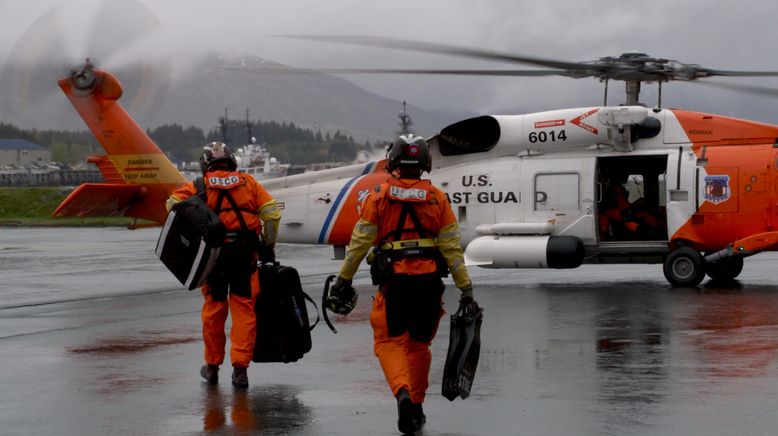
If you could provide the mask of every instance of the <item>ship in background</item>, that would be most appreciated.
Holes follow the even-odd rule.
[[[377,144],[375,149],[370,150],[362,149],[358,151],[355,159],[352,163],[358,164],[381,160],[384,159],[388,147],[395,139],[394,137],[386,141],[382,141],[383,147]],[[395,132],[398,135],[406,135],[414,133],[410,127],[414,124],[410,114],[406,111],[406,102],[404,99],[402,110],[397,116],[400,120],[398,124],[400,129]]]
[[[402,111],[398,114],[400,130],[398,131],[398,135],[407,135],[413,133],[411,129],[413,122],[410,115],[406,110],[406,102],[407,101],[403,100],[403,107]]]
[[[290,173],[292,165],[287,163],[281,164],[277,158],[271,156],[265,145],[256,143],[256,138],[252,136],[247,144],[237,148],[234,152],[239,170],[253,176],[256,180],[261,180],[305,172],[305,168],[294,167],[294,171]]]
[[[248,108],[246,112],[245,124],[247,139],[246,143],[242,146],[233,149],[238,166],[238,170],[251,175],[258,180],[263,180],[303,173],[309,171],[319,171],[343,165],[342,162],[334,162],[314,163],[306,165],[297,165],[281,162],[270,154],[265,144],[258,144],[253,134]],[[403,101],[403,109],[398,115],[400,129],[396,132],[399,136],[413,133],[411,127],[413,123],[411,116],[406,109],[406,101]],[[361,149],[352,163],[365,163],[375,160],[383,159],[385,150],[381,150],[378,154],[369,152]],[[201,170],[198,162],[183,165],[181,169],[185,177],[189,180],[193,180],[201,175]],[[226,108],[225,115],[219,118],[220,130],[223,142],[229,144],[229,121]],[[386,143],[392,143],[393,139]]]
[[[270,154],[265,144],[258,144],[256,139],[253,135],[252,126],[249,115],[249,111],[247,108],[245,121],[247,140],[244,145],[233,148],[239,171],[250,175],[259,180],[263,180],[306,172],[306,167],[281,162]],[[188,180],[193,180],[202,174],[199,163],[190,163],[185,165],[182,171]],[[223,143],[230,143],[228,136],[229,121],[226,108],[225,115],[219,118],[220,129]]]

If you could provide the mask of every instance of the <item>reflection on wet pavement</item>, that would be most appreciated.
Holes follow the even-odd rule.
[[[702,333],[695,336],[695,343],[704,362],[708,363],[705,368],[713,377],[754,377],[768,375],[778,355],[778,302],[773,289],[756,292],[743,292],[740,286],[729,288],[707,288],[700,294],[700,304],[695,312],[691,328]]]
[[[305,427],[312,421],[312,410],[298,399],[298,387],[285,385],[267,385],[256,387],[251,387],[247,390],[237,390],[229,389],[228,393],[223,391],[217,386],[211,386],[203,383],[203,413],[203,432],[249,432],[253,434],[294,434],[298,432],[305,431]]]
[[[0,434],[136,434],[153,435],[252,434],[329,435],[396,434],[396,406],[374,355],[368,319],[373,292],[365,269],[358,273],[359,302],[351,317],[332,317],[339,334],[319,326],[312,332],[313,348],[296,364],[253,364],[249,369],[250,389],[233,390],[226,361],[219,386],[210,387],[201,380],[200,295],[182,290],[153,256],[154,232],[75,231],[67,235],[35,229],[13,235],[0,251],[0,276],[4,277],[0,307]],[[670,288],[653,266],[585,266],[573,271],[472,270],[478,302],[485,310],[480,361],[470,398],[448,402],[440,395],[443,363],[448,341],[448,314],[444,317],[432,348],[433,356],[424,435],[690,435],[775,434],[774,396],[778,389],[778,285],[774,285],[776,255],[748,259],[741,282],[707,283],[697,289]],[[327,247],[278,246],[277,255],[302,272],[303,289],[319,302],[325,277],[338,269]],[[457,307],[457,291],[447,281],[446,308]]]
[[[103,339],[94,345],[69,348],[68,352],[76,354],[107,355],[110,354],[124,354],[144,352],[157,347],[184,344],[201,341],[201,337],[165,338],[147,338],[126,337],[120,338]]]

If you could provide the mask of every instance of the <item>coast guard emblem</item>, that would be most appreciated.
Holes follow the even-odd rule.
[[[731,192],[729,184],[730,178],[728,175],[713,175],[705,177],[705,181],[704,198],[705,200],[715,204],[719,204],[729,199],[731,195]]]

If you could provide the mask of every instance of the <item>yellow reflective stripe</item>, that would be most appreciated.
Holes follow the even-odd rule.
[[[271,220],[263,221],[262,231],[263,235],[263,240],[265,244],[270,245],[275,245],[277,238],[280,219],[273,219]]]
[[[275,199],[273,199],[262,205],[259,209],[259,215],[260,219],[264,222],[281,219],[281,211],[278,207],[277,203]]]
[[[458,224],[455,222],[442,228],[438,236],[438,239],[443,239],[460,238],[460,232]]]
[[[378,229],[376,225],[364,220],[360,220],[355,226],[354,231],[360,233],[361,235],[374,237],[378,233]]]
[[[183,200],[175,195],[171,195],[166,201],[166,210],[169,212],[175,204]]]
[[[346,255],[339,274],[345,279],[349,280],[353,278],[357,270],[359,265],[366,255],[373,243],[377,232],[377,226],[364,219],[360,219],[353,229],[351,239],[347,249]]]
[[[393,241],[382,244],[380,247],[381,250],[399,250],[409,248],[433,248],[437,247],[437,243],[435,239],[429,238],[424,239],[406,240],[397,241]]]
[[[456,222],[442,228],[438,238],[438,247],[448,266],[451,274],[456,286],[460,289],[465,289],[471,282],[467,269],[464,263],[463,251],[461,247],[459,227]]]

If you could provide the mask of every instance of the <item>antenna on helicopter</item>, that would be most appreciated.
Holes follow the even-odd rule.
[[[402,111],[397,115],[400,120],[400,129],[398,132],[399,135],[406,135],[412,133],[411,128],[413,124],[411,117],[406,111],[406,102],[404,99],[403,103],[403,107]]]

